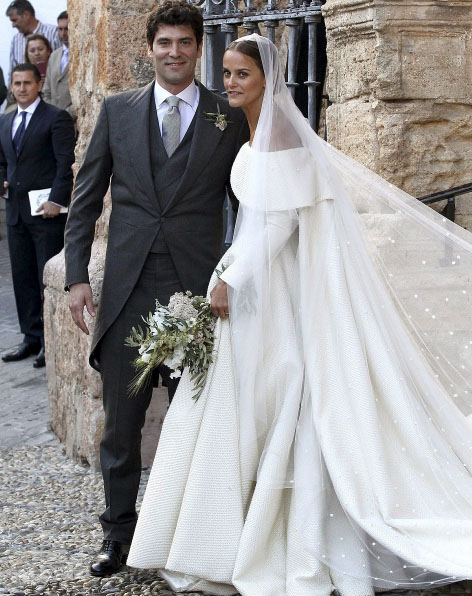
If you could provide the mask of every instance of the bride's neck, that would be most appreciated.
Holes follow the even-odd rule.
[[[249,144],[252,145],[260,114],[261,109],[260,105],[256,107],[243,107],[243,110],[246,116],[250,131],[250,135]]]

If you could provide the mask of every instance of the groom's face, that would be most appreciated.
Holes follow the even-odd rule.
[[[195,70],[197,59],[201,56],[202,44],[198,45],[191,25],[160,25],[155,35],[152,47],[148,47],[149,56],[153,58],[157,82],[164,88],[175,95],[187,87],[195,77]]]

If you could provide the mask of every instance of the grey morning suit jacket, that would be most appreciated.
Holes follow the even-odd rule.
[[[187,167],[174,195],[162,210],[155,192],[151,169],[149,142],[150,108],[154,109],[152,82],[146,87],[112,96],[105,99],[82,166],[77,177],[65,233],[66,285],[89,281],[88,267],[96,222],[102,211],[104,197],[111,182],[112,208],[101,300],[96,323],[90,359],[91,366],[98,369],[97,348],[101,338],[117,317],[134,288],[145,260],[157,234],[161,230],[176,268],[182,287],[200,295],[205,294],[209,280],[220,255],[223,229],[222,211],[232,164],[241,145],[249,136],[243,112],[230,108],[225,99],[209,91],[199,83],[200,99],[196,115],[195,128]],[[224,132],[218,129],[206,114],[217,112],[218,106],[230,122]]]

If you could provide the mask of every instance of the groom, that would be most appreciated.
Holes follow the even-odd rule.
[[[156,298],[165,305],[173,293],[188,290],[197,295],[205,295],[208,282],[220,255],[222,243],[222,212],[232,164],[240,146],[248,137],[243,113],[230,108],[225,100],[209,91],[194,79],[196,63],[202,52],[203,20],[199,10],[183,0],[167,0],[148,16],[146,32],[149,56],[154,60],[156,80],[144,88],[119,94],[105,99],[82,166],[78,174],[66,229],[66,283],[70,291],[70,309],[74,321],[81,330],[89,334],[83,315],[84,307],[95,316],[87,268],[97,219],[102,211],[103,201],[111,180],[112,209],[101,299],[93,338],[90,364],[102,373],[105,422],[100,454],[107,508],[100,517],[104,533],[102,548],[90,568],[92,575],[103,576],[117,571],[125,560],[136,522],[135,504],[141,473],[141,431],[153,389],[149,386],[130,399],[127,388],[135,373],[130,363],[137,353],[123,344],[132,327],[141,324],[141,317],[154,310]],[[172,397],[177,382],[169,377],[168,368],[158,370]],[[219,111],[226,115],[226,126],[218,127],[211,115]]]

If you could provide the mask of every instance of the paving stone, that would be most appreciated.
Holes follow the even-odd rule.
[[[30,445],[43,444],[53,440],[54,436],[49,430],[49,422],[46,376],[45,369],[33,369],[33,363],[34,357],[30,357],[22,361],[6,363],[0,360],[0,447],[9,447],[26,444]],[[0,356],[9,351],[22,341],[23,337],[20,333],[12,282],[7,240],[3,234],[0,240]]]

